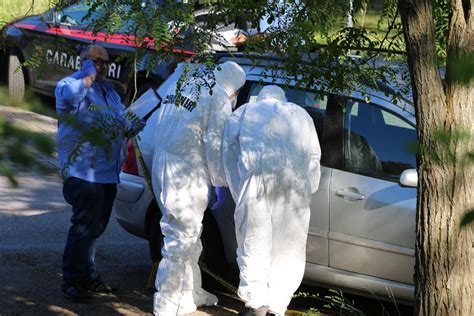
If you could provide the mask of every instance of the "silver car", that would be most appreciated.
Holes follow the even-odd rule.
[[[356,91],[350,96],[335,96],[319,97],[316,91],[300,89],[285,85],[287,99],[305,108],[314,120],[322,149],[320,185],[311,202],[311,218],[307,246],[307,261],[304,282],[334,288],[339,288],[365,295],[377,294],[381,297],[394,297],[399,301],[414,301],[413,275],[414,271],[415,220],[417,174],[415,154],[409,147],[417,141],[413,106],[406,101],[400,99],[395,106],[383,91],[368,91],[370,103],[365,102],[366,97]],[[160,211],[137,163],[133,148],[129,147],[128,159],[120,176],[121,180],[115,204],[115,212],[119,223],[129,232],[149,240],[152,259],[157,260],[160,256],[161,234],[159,226]],[[233,220],[234,204],[229,193],[226,203],[220,209],[206,212],[203,236],[204,249],[203,256],[207,263],[224,273],[234,270],[227,267],[236,267],[236,245]],[[265,66],[254,67],[246,58],[226,57],[220,61],[232,59],[242,66],[247,74],[247,81],[239,96],[238,105],[254,100],[264,84],[284,83],[283,79],[264,77]],[[156,119],[156,113],[149,118],[138,145],[146,166],[150,171],[154,147],[154,126]],[[175,73],[156,90],[156,94],[162,98],[168,87],[176,81],[180,74]]]

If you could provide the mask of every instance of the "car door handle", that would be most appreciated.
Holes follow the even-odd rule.
[[[347,190],[348,189],[337,189],[336,192],[337,195],[341,196],[350,200],[364,200],[365,198],[365,196],[361,194]]]

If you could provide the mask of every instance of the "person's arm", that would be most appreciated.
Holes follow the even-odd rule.
[[[306,124],[308,125],[309,133],[308,132],[309,140],[309,144],[308,151],[310,158],[309,169],[309,173],[311,189],[311,194],[317,191],[319,187],[320,178],[321,174],[320,167],[321,152],[320,145],[317,133],[312,119],[305,111]]]
[[[207,123],[207,128],[204,132],[204,137],[205,153],[210,177],[212,185],[217,187],[220,186],[227,186],[222,159],[221,151],[222,137],[226,118],[232,111],[230,102],[226,95],[222,92],[214,91],[214,95],[210,99],[209,117]]]
[[[224,129],[222,145],[222,153],[224,169],[227,182],[234,201],[237,201],[239,195],[240,185],[240,176],[238,168],[240,153],[240,143],[239,139],[240,133],[240,119],[246,107],[244,104],[231,114],[226,120]]]
[[[82,64],[77,77],[67,77],[59,81],[55,90],[55,96],[57,100],[57,108],[58,112],[69,112],[74,111],[86,95],[89,88],[95,80],[96,72],[94,64],[91,60],[85,60]]]
[[[57,110],[60,112],[70,112],[75,110],[79,104],[85,97],[87,93],[87,89],[82,79],[78,79],[69,77],[58,82],[57,86],[55,90],[55,95],[57,102]]]

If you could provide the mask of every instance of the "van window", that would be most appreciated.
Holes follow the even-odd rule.
[[[349,171],[383,178],[387,178],[396,181],[402,172],[407,169],[416,168],[416,160],[415,153],[412,149],[417,140],[416,129],[411,124],[401,117],[396,114],[383,109],[373,104],[368,104],[362,101],[354,100],[348,100],[344,121],[344,155],[345,169]]]

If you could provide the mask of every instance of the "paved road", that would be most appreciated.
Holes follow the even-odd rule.
[[[61,258],[70,218],[69,206],[64,202],[61,193],[60,179],[55,176],[40,176],[36,174],[24,174],[19,176],[21,187],[14,190],[4,177],[0,179],[0,315],[97,315],[101,314],[114,315],[145,315],[151,313],[152,292],[145,289],[150,268],[148,253],[148,246],[146,242],[127,233],[119,226],[113,217],[105,233],[99,240],[97,246],[97,263],[105,279],[120,289],[116,295],[96,296],[91,304],[75,304],[64,299],[60,294],[61,274]],[[229,308],[229,299],[224,298],[227,306],[201,309],[192,315],[235,315],[238,302],[231,303]]]

